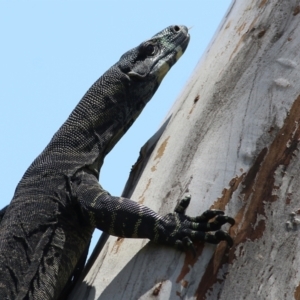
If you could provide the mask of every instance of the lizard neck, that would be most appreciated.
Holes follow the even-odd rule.
[[[71,114],[67,120],[54,136],[45,150],[48,154],[58,153],[62,156],[64,161],[68,161],[70,165],[69,173],[73,174],[79,169],[87,167],[99,175],[99,172],[106,154],[111,150],[132,124],[146,104],[140,100],[136,96],[131,94],[130,83],[130,79],[116,68],[112,67],[101,77],[96,81],[83,97]]]

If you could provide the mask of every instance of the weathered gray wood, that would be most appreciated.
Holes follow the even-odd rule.
[[[162,214],[172,211],[178,201],[187,190],[193,195],[187,214],[194,216],[211,207],[224,209],[228,215],[235,217],[237,223],[229,232],[235,239],[234,247],[228,251],[224,242],[216,246],[201,243],[197,244],[197,258],[193,258],[191,254],[182,254],[172,249],[154,245],[145,240],[127,240],[111,237],[85,280],[73,295],[73,299],[262,299],[300,299],[300,258],[299,254],[300,190],[300,164],[298,146],[300,138],[300,2],[295,0],[284,1],[274,0],[236,0],[225,17],[215,37],[184,90],[165,119],[170,118],[168,125],[157,144],[132,195],[133,199],[148,206]]]

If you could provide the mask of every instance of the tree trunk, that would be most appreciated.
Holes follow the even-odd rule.
[[[300,164],[298,147],[300,133],[300,2],[295,0],[235,0],[207,51],[179,98],[175,103],[166,119],[165,128],[152,153],[143,155],[132,173],[138,181],[131,198],[150,207],[162,215],[172,211],[185,192],[191,193],[192,199],[186,214],[195,216],[210,208],[222,209],[236,220],[236,224],[229,231],[234,240],[234,246],[229,250],[223,241],[217,246],[201,242],[196,245],[197,256],[154,244],[147,240],[121,239],[110,237],[93,267],[81,285],[74,291],[72,299],[224,299],[300,299],[300,257],[296,254],[299,248],[300,198]],[[139,172],[143,159],[148,161],[140,177]],[[129,195],[132,186],[127,185]]]

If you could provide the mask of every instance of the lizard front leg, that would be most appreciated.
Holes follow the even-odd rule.
[[[223,240],[227,241],[228,245],[232,246],[233,242],[230,236],[224,231],[220,230],[221,226],[226,223],[234,225],[234,219],[224,216],[223,211],[217,210],[209,210],[197,217],[190,217],[185,215],[185,211],[190,201],[190,195],[181,200],[175,211],[164,216],[161,216],[149,208],[129,199],[111,196],[109,193],[102,189],[98,182],[96,177],[92,174],[82,172],[74,182],[75,192],[82,207],[83,211],[87,216],[92,224],[99,229],[114,236],[130,238],[147,238],[157,243],[170,245],[180,249],[191,248],[193,250],[192,241],[205,241],[211,243],[216,244]],[[215,234],[207,233],[215,230]],[[213,218],[215,218],[212,222],[208,222]]]

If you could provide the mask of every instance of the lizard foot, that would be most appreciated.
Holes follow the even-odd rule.
[[[159,219],[156,223],[154,241],[160,243],[171,245],[181,250],[189,249],[195,254],[195,249],[193,243],[195,241],[205,241],[212,244],[217,244],[222,241],[226,241],[229,247],[232,247],[233,241],[229,234],[225,231],[221,230],[221,226],[227,223],[234,226],[235,222],[234,219],[224,215],[223,210],[207,210],[202,215],[195,217],[188,217],[185,213],[191,199],[191,195],[186,195],[178,204],[175,209],[174,213],[170,213]],[[215,230],[215,234],[211,232]]]

